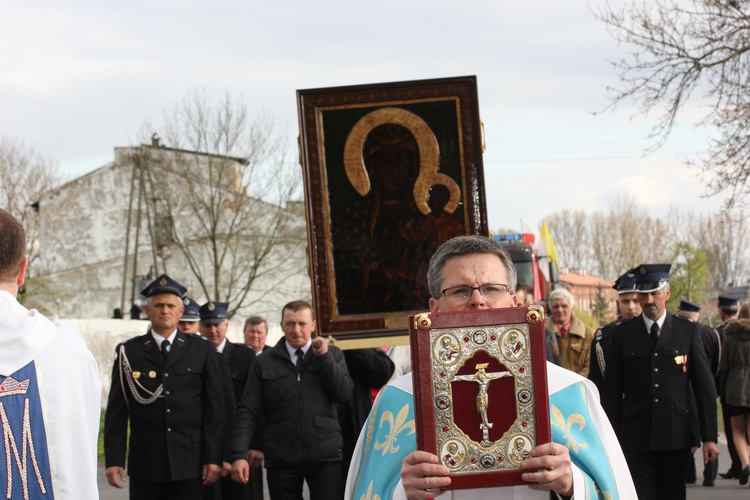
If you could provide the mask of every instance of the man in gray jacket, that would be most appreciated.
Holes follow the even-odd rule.
[[[273,348],[256,359],[237,410],[232,438],[232,478],[239,483],[248,483],[249,469],[246,453],[260,422],[265,423],[261,440],[266,465],[269,491],[272,500],[301,498],[303,481],[307,481],[311,500],[328,500],[340,497],[340,463],[342,459],[342,437],[336,413],[336,403],[347,401],[352,395],[352,384],[342,352],[322,337],[312,338],[315,328],[311,306],[305,301],[293,301],[283,307],[281,326],[285,336]]]

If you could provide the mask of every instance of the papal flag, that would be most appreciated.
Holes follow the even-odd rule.
[[[553,239],[545,219],[544,221],[543,219],[538,242],[536,248],[537,257],[540,263],[540,267],[541,271],[544,275],[545,279],[551,280],[550,271],[550,263],[555,262],[557,268],[559,271],[560,267]],[[543,261],[544,265],[541,264]]]
[[[539,258],[543,258],[545,257],[550,261],[556,263],[559,269],[559,263],[554,242],[545,219],[543,220],[540,232],[540,245],[537,253]]]

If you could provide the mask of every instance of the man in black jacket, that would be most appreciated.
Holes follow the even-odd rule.
[[[670,296],[669,277],[670,264],[648,264],[635,267],[636,287],[643,312],[640,316],[624,321],[613,330],[606,360],[607,365],[602,388],[602,404],[618,437],[630,469],[640,500],[683,500],[687,497],[685,484],[691,448],[700,438],[703,442],[704,462],[715,460],[718,455],[716,393],[697,323],[667,313],[666,304]],[[692,412],[697,403],[701,435],[696,437],[692,423]]]
[[[305,301],[294,301],[283,306],[281,326],[285,336],[273,348],[257,358],[253,365],[246,389],[240,402],[235,420],[232,444],[232,479],[246,484],[249,476],[249,467],[245,454],[260,422],[264,422],[262,441],[270,496],[272,500],[301,499],[303,482],[307,481],[311,500],[330,500],[340,497],[340,463],[342,459],[342,437],[336,413],[336,403],[347,401],[352,395],[352,382],[347,370],[342,352],[323,338],[312,338],[315,328],[311,306]]]
[[[129,340],[117,347],[105,420],[104,441],[107,480],[111,486],[123,488],[128,421],[130,425],[130,438],[128,456],[128,473],[130,477],[130,499],[135,500],[201,500],[203,486],[217,481],[221,468],[221,435],[224,425],[224,404],[216,351],[213,346],[197,336],[184,334],[176,329],[183,312],[184,287],[163,274],[141,292],[148,300],[145,310],[151,322],[151,330],[144,335]]]

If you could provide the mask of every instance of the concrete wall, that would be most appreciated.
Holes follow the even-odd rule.
[[[118,344],[133,337],[145,334],[149,330],[150,321],[102,319],[63,319],[58,322],[69,324],[81,334],[88,348],[94,356],[99,366],[100,377],[103,383],[102,394],[102,408],[105,408],[111,384],[111,376],[115,354],[115,349]],[[244,343],[242,330],[245,322],[231,322],[227,336],[231,342]],[[283,335],[278,323],[269,323],[268,345],[274,345]]]

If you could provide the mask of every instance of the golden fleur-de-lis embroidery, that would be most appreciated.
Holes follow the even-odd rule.
[[[374,444],[376,450],[382,450],[382,457],[389,453],[397,453],[400,447],[396,445],[398,435],[404,431],[409,430],[406,436],[410,435],[415,433],[415,425],[414,420],[406,421],[409,409],[408,404],[403,406],[394,420],[392,412],[386,410],[382,415],[379,424],[382,429],[385,423],[390,424],[390,429],[383,443],[377,442]]]
[[[379,495],[375,494],[374,497],[372,494],[373,482],[371,481],[368,487],[367,493],[361,496],[360,500],[380,500],[380,499]]]
[[[566,421],[561,411],[556,406],[552,406],[551,411],[552,411],[553,423],[562,430],[564,434],[563,436],[567,441],[567,447],[578,455],[579,447],[584,449],[589,446],[585,443],[579,443],[576,438],[572,434],[572,426],[576,423],[581,431],[585,425],[585,418],[580,414],[571,414]]]

